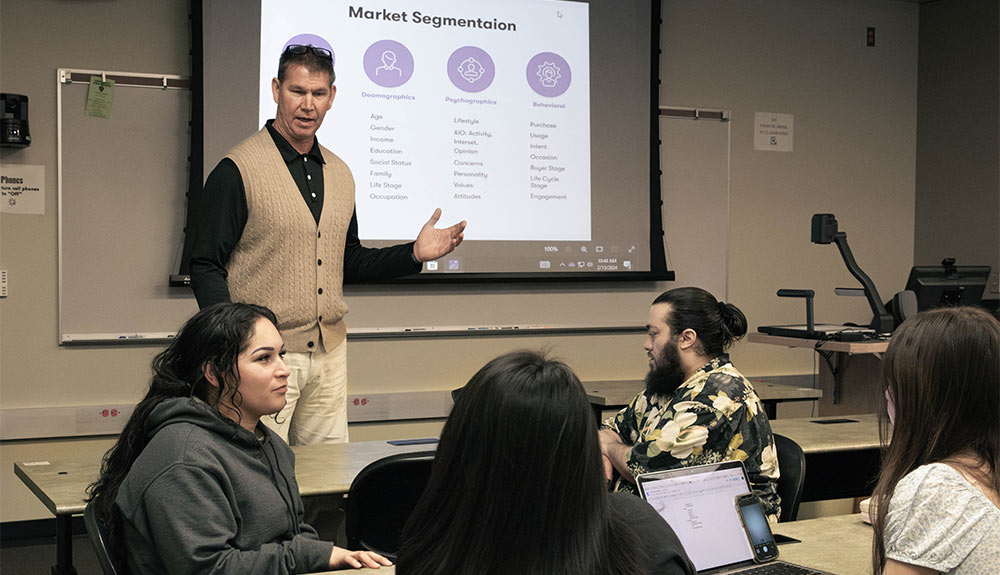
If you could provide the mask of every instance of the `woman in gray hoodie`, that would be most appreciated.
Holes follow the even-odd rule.
[[[283,361],[283,346],[273,312],[259,305],[222,303],[202,310],[189,320],[165,350],[154,359],[149,391],[133,412],[116,445],[105,455],[99,480],[89,489],[99,517],[107,527],[110,551],[117,565],[137,574],[177,573],[290,574],[353,567],[376,567],[390,564],[385,558],[370,552],[351,552],[319,539],[313,527],[303,522],[303,507],[294,473],[294,455],[287,445],[259,421],[283,408],[289,372]]]

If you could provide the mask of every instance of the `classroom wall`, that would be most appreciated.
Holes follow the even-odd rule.
[[[753,329],[760,325],[805,322],[805,305],[801,299],[778,299],[774,293],[781,288],[814,289],[816,321],[869,323],[872,314],[864,298],[835,296],[834,287],[858,287],[835,246],[810,244],[810,220],[813,213],[834,213],[859,265],[871,277],[884,300],[902,288],[913,260],[918,6],[909,2],[854,0],[787,1],[664,0],[661,104],[731,109],[731,131],[728,293],[731,301],[743,309]],[[732,357],[748,373],[810,373],[815,359],[812,350],[793,350],[755,344],[737,345]],[[754,150],[753,125],[755,112],[794,114],[794,151],[789,153]],[[876,47],[866,47],[867,27],[876,28]]]
[[[0,148],[0,160],[5,164],[41,165],[45,167],[45,211],[43,215],[0,214],[0,269],[8,270],[9,296],[0,300],[0,408],[6,409],[47,405],[91,405],[103,402],[134,402],[139,400],[141,383],[147,379],[154,348],[59,348],[57,341],[57,233],[56,70],[61,67],[190,75],[190,28],[186,1],[104,0],[82,2],[70,0],[4,0],[0,5],[0,91],[28,95],[32,146],[21,149]],[[52,517],[12,474],[13,461],[33,458],[32,453],[53,457],[74,450],[62,441],[0,442],[0,521],[11,521]],[[142,172],[137,165],[136,185],[141,185]]]
[[[855,285],[834,247],[809,244],[809,217],[816,212],[835,212],[860,264],[887,296],[899,289],[913,260],[917,53],[917,4],[886,0],[767,0],[739,2],[718,0],[664,1],[661,104],[732,109],[729,219],[722,215],[703,234],[729,230],[728,299],[745,310],[751,325],[805,321],[802,301],[780,301],[773,294],[779,288],[815,288],[818,320],[868,322],[867,307],[861,300],[834,297],[833,287]],[[30,95],[32,147],[0,154],[3,162],[46,166],[46,212],[42,216],[0,215],[0,267],[10,273],[10,297],[0,300],[0,408],[135,402],[141,396],[155,347],[58,347],[57,315],[55,70],[60,67],[187,75],[190,71],[187,3],[150,0],[4,0],[0,5],[0,90]],[[450,389],[464,382],[487,359],[513,348],[550,346],[586,379],[639,379],[647,367],[640,334],[590,334],[586,335],[368,341],[350,343],[349,393]],[[50,516],[11,474],[12,460],[65,448],[55,441],[0,443],[0,521],[10,521]],[[811,373],[815,366],[812,352],[741,343],[732,351],[737,364],[750,375]],[[794,152],[788,153],[754,151],[752,121],[754,111],[795,114]],[[355,426],[358,439],[435,430],[433,423]],[[697,235],[671,245],[670,251],[697,250],[701,239]],[[865,27],[877,26],[879,43],[874,49],[864,47]],[[635,310],[637,326],[646,322],[646,305]],[[514,292],[515,297],[532,298],[537,289]],[[650,300],[663,286],[649,284]]]
[[[995,0],[944,0],[921,5],[918,96],[920,103],[917,127],[916,217],[915,222],[915,265],[936,265],[946,257],[956,258],[958,265],[990,265],[993,269],[985,298],[998,298],[997,278],[1000,273],[1000,117],[1000,4]]]

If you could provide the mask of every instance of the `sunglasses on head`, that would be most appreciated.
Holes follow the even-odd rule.
[[[328,50],[324,48],[308,45],[303,45],[294,44],[286,46],[285,53],[289,53],[295,55],[301,55],[310,50],[318,57],[332,60],[332,53]]]

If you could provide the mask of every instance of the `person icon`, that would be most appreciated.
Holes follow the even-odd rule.
[[[374,69],[377,76],[384,72],[394,73],[398,76],[402,76],[402,70],[396,67],[397,57],[394,51],[390,50],[384,50],[381,56],[382,65]]]
[[[412,53],[406,46],[394,40],[385,39],[372,44],[366,49],[363,60],[364,71],[368,78],[376,85],[388,88],[403,86],[412,76],[416,67]]]
[[[473,57],[469,57],[461,63],[458,69],[460,76],[470,83],[470,84],[475,82],[485,75],[486,71],[480,62]]]
[[[480,92],[490,87],[495,77],[496,68],[492,59],[488,53],[479,47],[471,46],[465,46],[455,50],[448,59],[446,70],[451,83],[460,90],[471,93]]]

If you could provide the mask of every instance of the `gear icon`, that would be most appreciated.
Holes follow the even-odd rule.
[[[556,86],[561,76],[560,68],[553,62],[544,62],[538,66],[537,76],[544,87],[551,88]]]

